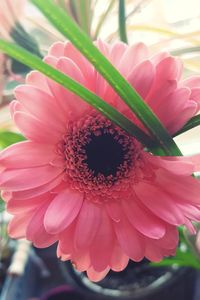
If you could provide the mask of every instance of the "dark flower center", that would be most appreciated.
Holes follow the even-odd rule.
[[[123,145],[116,139],[116,135],[113,135],[109,133],[104,133],[96,137],[94,134],[91,134],[89,143],[85,145],[86,160],[84,161],[87,165],[90,170],[93,171],[94,176],[101,174],[106,177],[110,175],[115,176],[117,171],[121,164],[123,164],[125,157],[126,152],[127,154],[127,149],[124,149]]]
[[[65,162],[66,178],[73,186],[82,191],[94,191],[102,194],[104,189],[108,190],[115,185],[121,181],[129,177],[129,173],[133,165],[137,161],[140,154],[140,147],[135,139],[128,135],[121,129],[115,125],[109,120],[102,116],[95,113],[94,114],[86,116],[76,122],[69,124],[69,126],[62,145],[60,145],[60,150],[65,156]]]

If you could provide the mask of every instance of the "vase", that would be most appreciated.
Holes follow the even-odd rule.
[[[184,300],[193,300],[194,296],[196,277],[196,271],[190,268],[170,267],[153,267],[146,259],[139,263],[130,262],[125,270],[121,272],[114,272],[110,271],[108,275],[102,280],[96,283],[90,281],[84,273],[77,272],[71,264],[67,262],[59,264],[66,281],[69,284],[86,295],[86,299],[96,299],[103,300],[107,299],[134,300],[175,300],[179,299]]]

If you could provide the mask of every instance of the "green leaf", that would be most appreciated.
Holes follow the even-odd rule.
[[[119,33],[121,41],[122,41],[126,43],[128,43],[127,35],[126,30],[126,23],[125,6],[125,1],[123,0],[119,0],[119,10],[118,14],[119,26]]]
[[[176,133],[174,136],[177,136],[187,131],[200,125],[200,115],[195,115],[197,116],[192,117],[184,126],[182,129],[177,132]]]
[[[97,70],[110,84],[118,94],[131,109],[148,130],[157,144],[164,149],[164,153],[167,155],[182,155],[176,144],[150,108],[143,102],[141,98],[132,87],[125,79],[93,44],[89,38],[69,16],[60,8],[54,4],[52,0],[31,0],[31,2],[37,6],[40,10],[56,28],[74,44],[77,49],[94,65]]]
[[[0,197],[0,213],[4,211],[5,209],[5,203]]]
[[[60,72],[56,69],[45,63],[39,58],[35,55],[30,53],[26,50],[15,44],[10,43],[0,39],[0,50],[1,50],[10,56],[18,60],[22,63],[28,66],[41,72],[45,75],[52,79],[80,97],[99,111],[112,121],[122,128],[130,134],[134,136],[142,143],[148,147],[153,147],[153,142],[150,137],[146,134],[129,120],[121,114],[111,106],[105,102],[95,94],[91,92],[80,84],[64,74]]]
[[[7,147],[12,144],[25,140],[25,138],[20,134],[14,132],[8,131],[0,131],[0,148],[4,148]]]

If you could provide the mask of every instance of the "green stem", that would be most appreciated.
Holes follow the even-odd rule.
[[[123,0],[119,0],[119,10],[118,14],[119,26],[119,33],[121,41],[127,44],[128,44],[128,42],[126,30],[126,23],[125,6],[125,1]]]

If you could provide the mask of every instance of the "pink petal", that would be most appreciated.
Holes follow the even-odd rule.
[[[176,132],[183,127],[186,123],[188,121],[196,114],[198,110],[198,106],[196,102],[190,100],[186,108],[182,110],[181,114],[181,118],[177,119],[177,118],[173,120],[169,126],[168,125],[168,129],[170,133],[174,133]]]
[[[44,62],[50,65],[55,68],[56,68],[57,63],[58,59],[55,57],[51,55],[47,55],[46,57],[45,55]]]
[[[90,81],[93,75],[93,67],[81,53],[69,42],[68,41],[65,45],[64,54],[65,57],[67,57],[73,61],[78,67],[81,71],[85,78],[89,79]]]
[[[145,257],[152,262],[160,262],[163,258],[164,254],[163,256],[162,249],[156,245],[155,245],[149,238],[147,242],[146,240],[145,255]]]
[[[73,113],[73,118],[78,117],[84,114],[84,111],[89,107],[82,99],[71,92],[67,90],[60,85],[48,79],[49,86],[51,90],[58,102],[60,106],[68,115],[70,118],[70,113],[74,112]],[[85,84],[85,80],[82,73],[75,63],[71,60],[66,58],[62,58],[58,60],[57,64],[57,68],[65,74],[67,75],[78,82],[82,84]]]
[[[109,216],[113,221],[118,222],[119,222],[121,218],[123,211],[122,213],[122,208],[120,204],[114,200],[115,201],[108,201],[106,204],[106,209]]]
[[[75,267],[79,272],[83,272],[87,270],[87,268],[88,270],[91,264],[90,255],[89,257],[89,252],[85,252],[81,251],[77,253],[73,253],[72,257],[71,258],[71,262],[72,260]]]
[[[139,43],[135,44],[131,45],[133,46],[128,47],[121,58],[120,62],[119,67],[120,72],[127,77],[132,70],[135,65],[138,64],[144,60],[148,58],[149,53],[148,52],[148,48],[142,43]]]
[[[47,83],[46,77],[41,73],[37,71],[32,71],[27,75],[26,79],[26,83],[30,85],[34,86],[49,94],[51,94],[50,90]]]
[[[129,75],[127,79],[130,83],[143,99],[146,97],[152,85],[154,79],[155,73],[154,68],[151,62],[147,60],[144,61],[135,67]]]
[[[99,49],[102,54],[108,58],[109,58],[109,53],[110,51],[108,43],[105,43],[107,42],[100,40],[102,39],[98,39],[98,40],[94,42],[95,46]]]
[[[158,65],[162,60],[170,56],[169,52],[160,52],[156,54],[150,58],[152,62],[154,65]]]
[[[83,201],[83,196],[84,195],[79,192],[67,189],[61,192],[56,196],[55,197],[49,206],[45,215],[44,221],[45,227],[48,233],[55,234],[60,232],[69,226],[76,217],[78,214],[81,208]]]
[[[35,198],[22,200],[17,200],[13,198],[10,199],[7,204],[6,208],[9,213],[14,214],[19,214],[27,213],[27,211],[34,210],[38,208],[41,204],[47,200],[49,200],[49,202],[52,198],[51,194],[47,193],[43,195]]]
[[[123,253],[119,245],[117,244],[116,244],[113,249],[110,261],[110,266],[112,270],[118,272],[124,270],[128,264],[129,260],[128,256]]]
[[[182,70],[182,65],[179,60],[176,59],[172,57],[167,57],[159,63],[156,67],[156,74],[154,82],[146,100],[150,105],[152,109],[156,112],[159,112],[158,108],[159,104],[160,106],[168,96],[170,94],[176,89],[177,85],[177,81],[179,78],[181,74]]]
[[[22,86],[18,86],[15,90],[15,95],[18,101],[25,107],[26,111],[44,123],[47,123],[51,130],[56,130],[59,132],[64,132],[65,128],[66,117],[64,116],[63,112],[56,103],[55,99],[50,95],[43,91],[35,87],[28,85],[20,85]]]
[[[101,272],[105,269],[106,269],[109,264],[112,251],[113,247],[114,233],[111,222],[106,213],[102,211],[102,220],[94,239],[90,247],[90,252],[91,264],[95,271]]]
[[[118,43],[114,43],[111,48],[110,53],[110,60],[112,64],[116,67],[118,67],[118,65],[120,62],[121,58],[126,50],[128,46],[124,43],[120,42],[116,42]]]
[[[46,124],[33,117],[27,113],[21,112],[15,112],[14,115],[14,121],[17,127],[19,128],[23,135],[24,135],[29,139],[36,142],[41,143],[54,144],[59,142],[63,134],[55,130],[52,131],[48,126],[48,124]]]
[[[200,181],[191,176],[184,176],[178,177],[177,181],[177,176],[173,176],[172,173],[170,176],[164,172],[160,170],[158,173],[158,180],[159,184],[162,188],[164,190],[166,189],[171,196],[179,202],[185,203],[185,201],[189,204],[195,204],[200,205],[199,188],[200,190]],[[166,188],[170,186],[170,190]]]
[[[86,200],[84,201],[77,219],[77,223],[75,233],[74,241],[76,248],[81,249],[87,249],[93,241],[94,238],[101,223],[101,209],[97,204],[93,204],[92,202]]]
[[[178,205],[182,211],[185,216],[191,220],[198,222],[200,222],[200,209],[194,206],[194,205],[183,203],[178,203]]]
[[[46,145],[29,141],[24,141],[26,142],[21,142],[10,146],[4,150],[0,153],[0,164],[8,168],[24,168],[47,165],[56,155],[54,151],[54,147],[51,145]]]
[[[8,229],[8,233],[10,237],[15,239],[24,238],[26,235],[26,229],[29,223],[31,218],[34,211],[32,211],[23,215],[18,215],[14,216],[12,220],[9,222]]]
[[[178,58],[171,57],[167,57],[161,61],[157,66],[157,77],[163,80],[179,80],[182,74],[183,66],[182,61]]]
[[[166,229],[166,226],[164,222],[155,216],[141,204],[137,201],[136,196],[135,199],[124,200],[123,203],[123,208],[126,215],[129,221],[138,231],[147,236],[154,239],[158,239],[162,237],[165,233]]]
[[[136,184],[134,188],[136,193],[138,197],[149,210],[150,210],[156,215],[160,218],[169,223],[175,225],[179,225],[184,224],[184,219],[183,215],[180,210],[177,206],[172,197],[164,191],[158,187],[143,182],[143,183]]]
[[[60,253],[62,253],[62,255],[66,255],[71,258],[72,254],[75,250],[74,249],[74,234],[75,230],[76,222],[72,222],[66,229],[59,234],[59,245],[58,243]]]
[[[0,181],[0,185],[1,189],[19,191],[31,189],[41,186],[48,183],[58,176],[60,174],[64,171],[63,170],[59,168],[52,167],[47,165],[48,166],[35,167],[33,171],[29,168],[25,169],[12,169],[6,170],[1,173]]]
[[[157,247],[162,247],[164,249],[175,249],[177,247],[179,238],[178,230],[177,230],[176,226],[174,226],[168,225],[166,233],[161,239],[157,240],[152,240],[152,241],[156,246]]]
[[[114,226],[118,241],[122,250],[126,253],[125,254],[133,260],[137,262],[142,260],[144,256],[144,252],[145,248],[143,239],[142,237],[132,225],[124,218],[117,223],[114,223]]]
[[[192,76],[182,81],[181,84],[182,86],[186,86],[192,89],[198,87],[200,87],[200,76]]]
[[[195,171],[195,167],[193,163],[188,158],[188,160],[177,157],[158,157],[150,155],[148,155],[148,158],[149,162],[158,168],[162,168],[176,175],[181,176],[185,176],[190,175]],[[172,158],[172,160],[169,159]]]
[[[159,118],[164,124],[164,125],[168,128],[173,121],[181,118],[182,111],[187,107],[191,105],[190,104],[189,98],[191,93],[190,89],[186,88],[178,88],[170,94],[166,96],[167,97],[163,99],[163,101],[156,110],[157,114]],[[170,110],[170,114],[166,113]]]
[[[13,198],[15,198],[17,200],[24,200],[28,198],[31,198],[39,196],[42,194],[47,192],[54,188],[62,182],[63,178],[64,175],[62,174],[58,175],[58,176],[48,183],[44,185],[42,185],[36,188],[27,190],[17,191],[12,192]]]
[[[50,48],[48,52],[48,55],[52,56],[56,56],[54,57],[58,58],[62,56],[64,56],[64,52],[65,44],[62,42],[55,42]]]
[[[100,272],[95,271],[93,267],[90,267],[87,271],[87,275],[90,280],[94,282],[97,282],[103,279],[108,273],[110,269],[108,266],[105,270],[104,270]]]
[[[193,88],[192,87],[191,92],[190,99],[194,101],[199,105],[200,103],[200,84],[199,87]]]
[[[45,203],[41,205],[33,215],[27,228],[26,235],[27,239],[33,242],[33,243],[36,247],[43,248],[48,247],[53,244],[57,241],[57,236],[49,234],[45,229],[44,224],[44,217],[47,209],[49,205],[49,201],[46,201]]]

